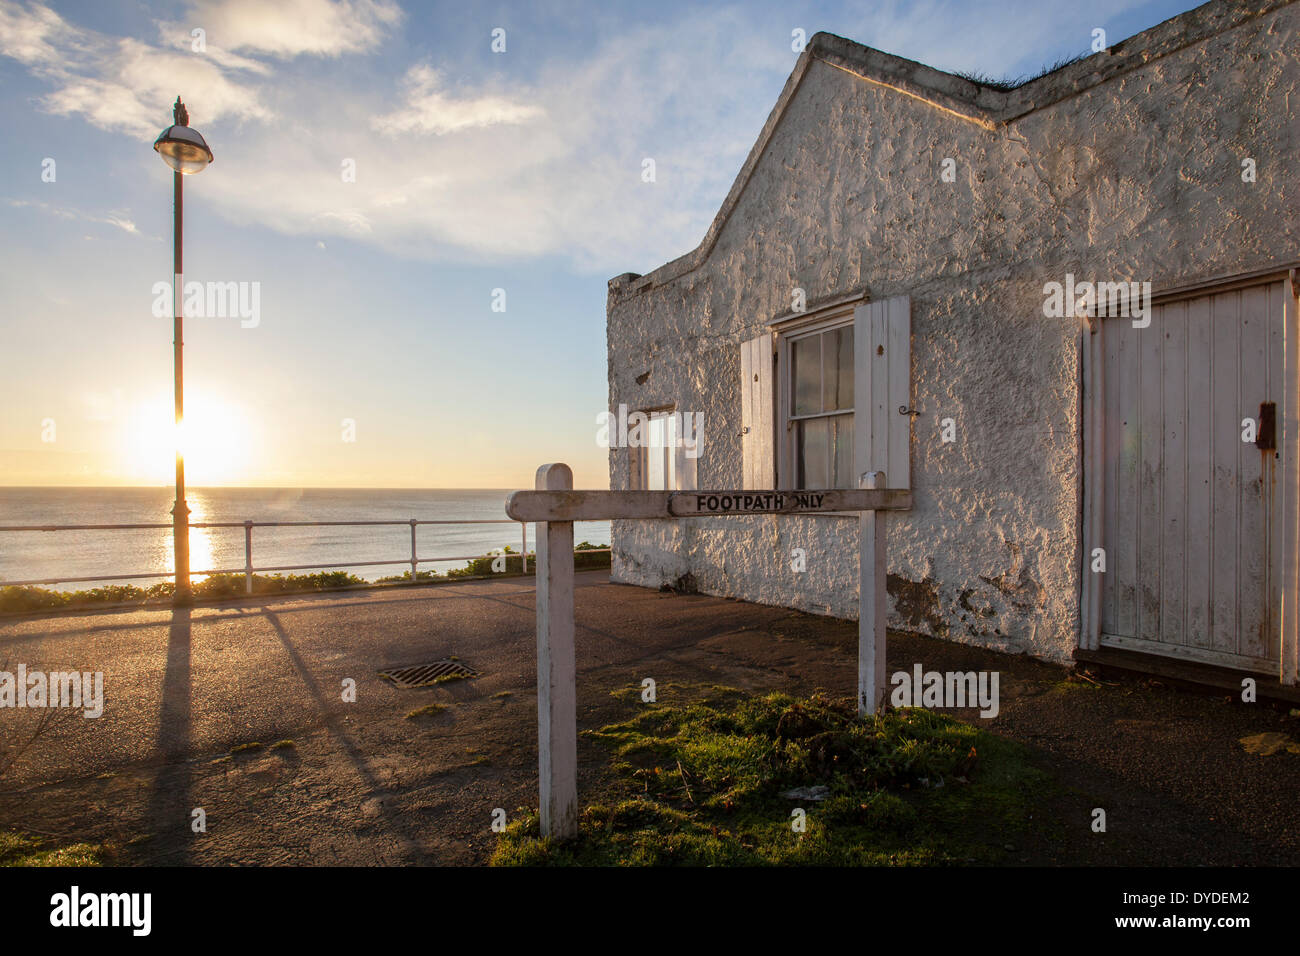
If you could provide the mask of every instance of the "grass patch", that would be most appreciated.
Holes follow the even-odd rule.
[[[0,831],[0,866],[23,867],[97,867],[102,865],[105,848],[101,845],[81,843],[55,848],[47,847],[47,841],[10,831]]]
[[[250,742],[235,746],[230,750],[230,754],[233,755],[257,751],[263,749],[263,744],[259,742]]]
[[[289,749],[296,749],[296,744],[293,740],[287,739],[283,739],[271,745],[269,749],[273,751]]]
[[[799,700],[780,693],[756,698],[724,690],[709,701],[678,706],[649,705],[630,720],[590,733],[610,748],[614,782],[609,803],[587,807],[580,816],[580,837],[567,843],[540,839],[536,814],[518,816],[501,836],[491,862],[495,865],[919,865],[1004,862],[1012,844],[1022,847],[1051,838],[1042,808],[1055,786],[1046,774],[1030,765],[1025,748],[942,714],[908,708],[867,719],[857,718],[852,701],[818,695]],[[826,800],[786,799],[785,790],[825,787]],[[806,812],[804,833],[791,827],[796,807]]]
[[[498,555],[481,557],[469,560],[464,568],[448,570],[445,575],[450,579],[474,577],[486,577],[524,573],[524,568],[528,572],[535,572],[535,557],[529,556],[524,562],[519,553],[509,546],[505,546]],[[611,567],[610,553],[589,553],[609,546],[592,544],[584,541],[574,547],[574,570],[585,570]]]
[[[111,585],[85,590],[63,591],[31,586],[11,586],[0,588],[0,613],[15,614],[74,609],[113,604],[146,606],[171,605],[174,582],[164,581],[147,587],[131,585]],[[328,571],[304,574],[252,575],[252,595],[307,593],[338,590],[375,584],[439,583],[466,578],[504,576],[493,569],[494,556],[469,560],[464,568],[448,570],[444,575],[434,571],[418,571],[413,580],[409,570],[400,575],[385,576],[372,581],[341,571]],[[241,573],[211,575],[192,584],[194,600],[203,601],[235,599],[247,596],[245,576]],[[575,546],[574,563],[577,570],[611,567],[610,553],[590,553],[605,546],[584,542]],[[507,546],[501,556],[505,558],[505,575],[521,574],[520,555]],[[528,571],[536,571],[531,556],[527,562]]]
[[[1035,74],[996,78],[978,71],[958,71],[954,74],[977,85],[1005,92],[1011,91],[1089,57],[1093,54],[1089,51],[1057,60],[1053,63],[1045,65]]]
[[[747,695],[737,689],[716,684],[705,688],[699,684],[683,683],[671,681],[662,681],[655,684],[655,703],[662,705],[670,701],[690,700],[698,697],[703,689],[708,700],[719,702],[730,700],[739,700]],[[609,691],[609,696],[622,703],[634,703],[640,706],[645,706],[642,696],[645,689],[639,684],[621,686]]]
[[[473,674],[468,674],[452,673],[436,677],[431,684],[438,685],[454,682],[473,679],[479,675]]]
[[[383,584],[412,583],[413,579],[409,570],[399,575],[390,575],[377,578],[374,583]],[[433,570],[418,571],[413,583],[433,583],[442,580],[437,571]]]
[[[115,585],[79,591],[58,591],[35,587],[6,587],[0,590],[0,612],[14,613],[75,608],[105,604],[149,605],[170,602],[174,589],[174,582],[163,582],[145,588],[129,585]],[[310,574],[295,574],[253,575],[253,595],[327,591],[367,584],[366,580],[344,572],[321,572]],[[219,600],[244,597],[246,585],[244,574],[219,574],[194,582],[192,589],[195,600]]]
[[[404,720],[415,720],[424,717],[433,716],[442,712],[447,709],[446,705],[439,703],[431,703],[406,713]]]
[[[1082,680],[1068,677],[1052,684],[1050,690],[1053,692],[1068,693],[1096,691],[1100,689],[1098,685]]]

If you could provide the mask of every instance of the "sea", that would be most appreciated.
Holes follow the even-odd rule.
[[[522,524],[506,520],[504,505],[509,489],[425,489],[187,488],[191,522],[403,521],[399,526],[254,527],[251,558],[255,568],[295,565],[322,565],[318,570],[341,570],[367,580],[409,572],[410,519],[447,521],[505,519],[504,523],[417,526],[417,555],[421,560],[420,571],[463,568],[466,559],[510,546],[517,553],[524,544]],[[52,531],[0,531],[0,582],[62,579],[39,586],[57,590],[81,590],[111,584],[149,585],[168,578],[174,571],[171,532],[170,527],[128,530]],[[170,523],[174,491],[169,488],[42,488],[0,487],[0,526]],[[191,569],[197,581],[204,571],[233,570],[242,573],[245,564],[243,527],[224,529],[190,529]],[[609,546],[610,522],[575,522],[575,541]],[[113,581],[96,575],[147,573],[152,578]],[[535,548],[535,525],[527,525],[527,548]],[[392,561],[392,565],[362,565],[371,561]]]

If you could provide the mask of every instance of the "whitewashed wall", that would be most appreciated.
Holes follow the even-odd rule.
[[[741,485],[739,347],[790,309],[792,288],[803,287],[811,303],[866,288],[873,299],[908,293],[912,299],[913,406],[923,413],[915,421],[912,468],[916,510],[889,520],[890,626],[1055,660],[1068,659],[1079,637],[1080,473],[1078,324],[1042,316],[1043,284],[1073,272],[1079,279],[1150,279],[1156,288],[1265,267],[1294,256],[1300,74],[1296,58],[1300,4],[1261,3],[1254,18],[1240,5],[1210,5],[1006,95],[819,34],[810,48],[805,72],[734,206],[693,261],[687,256],[646,277],[622,276],[610,282],[608,326],[610,408],[667,405],[705,414],[698,478],[701,488]],[[857,522],[835,516],[614,523],[614,579],[655,588],[689,573],[700,591],[849,618],[857,616]],[[991,129],[829,65],[824,57],[921,92],[991,125]],[[628,488],[627,450],[611,452],[611,488]],[[940,444],[939,420],[955,419],[957,443]],[[943,157],[957,159],[957,182],[939,181]],[[1241,182],[1241,158],[1255,158],[1258,182]],[[807,549],[807,573],[790,570],[791,549]],[[1170,52],[1129,70],[1145,51]]]

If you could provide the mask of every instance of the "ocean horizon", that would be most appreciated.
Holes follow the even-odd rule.
[[[287,487],[193,487],[186,489],[191,523],[316,521],[503,520],[501,524],[422,525],[417,528],[418,558],[454,558],[422,563],[419,570],[444,572],[464,565],[464,559],[508,546],[518,552],[523,545],[520,523],[506,520],[504,502],[511,489],[312,488]],[[66,579],[42,586],[58,590],[81,590],[109,584],[150,585],[173,574],[170,528],[125,530],[0,532],[0,581]],[[406,524],[388,526],[266,527],[253,529],[252,561],[255,568],[310,564],[372,580],[409,571],[410,529]],[[170,523],[174,489],[169,487],[67,486],[0,487],[0,526]],[[244,529],[240,528],[190,529],[191,570],[197,580],[203,571],[244,569]],[[575,541],[607,546],[610,541],[609,521],[575,522]],[[119,581],[96,575],[150,573],[150,578]],[[534,528],[528,527],[527,548],[535,547]],[[392,565],[365,565],[361,562],[392,560]],[[71,584],[67,578],[93,578]],[[261,573],[311,573],[306,570]]]

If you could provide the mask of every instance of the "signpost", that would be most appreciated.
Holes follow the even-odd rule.
[[[567,521],[606,520],[616,518],[654,519],[715,515],[720,516],[910,509],[912,492],[905,490],[877,489],[864,486],[857,490],[769,491],[736,490],[659,492],[651,491],[594,491],[548,490],[514,492],[507,498],[506,513],[519,521]]]
[[[799,490],[619,491],[573,491],[571,471],[566,464],[546,464],[537,470],[536,490],[515,492],[507,498],[506,513],[513,520],[537,522],[536,547],[540,819],[542,837],[569,838],[577,833],[576,750],[576,664],[574,644],[574,521],[618,519],[672,519],[689,517],[860,511],[860,581],[858,713],[877,713],[884,696],[887,599],[884,512],[912,508],[911,491],[885,488],[883,472],[863,474],[860,489]]]

